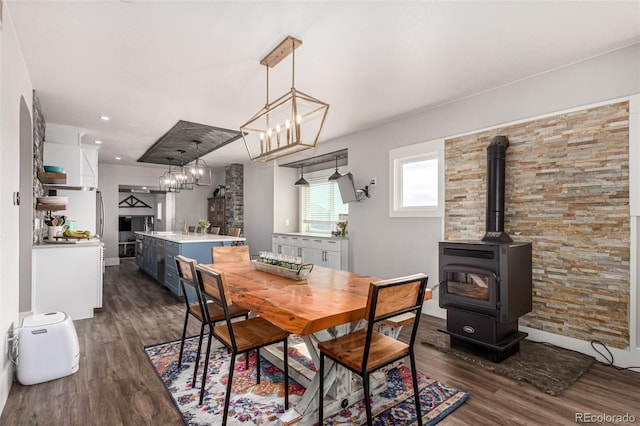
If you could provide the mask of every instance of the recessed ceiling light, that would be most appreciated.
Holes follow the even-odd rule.
[[[110,117],[106,116],[102,115],[104,116],[100,116],[100,119],[106,121],[110,120]]]
[[[102,141],[100,140],[95,140],[94,143],[97,144],[102,144]]]
[[[121,157],[115,157],[116,160],[121,160]]]

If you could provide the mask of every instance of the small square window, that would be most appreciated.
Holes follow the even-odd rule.
[[[408,208],[433,207],[437,207],[438,203],[438,186],[430,183],[438,181],[438,162],[437,158],[431,158],[429,159],[421,159],[413,161],[410,160],[402,162],[401,167],[402,196],[401,206]]]
[[[390,150],[389,159],[390,188],[389,213],[391,217],[410,217],[443,216],[444,184],[444,140],[437,140]]]

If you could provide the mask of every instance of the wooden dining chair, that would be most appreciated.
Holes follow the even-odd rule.
[[[237,227],[230,227],[228,230],[227,235],[230,236],[235,237],[239,237],[241,233],[241,228]]]
[[[257,367],[257,383],[260,384],[260,348],[282,342],[284,347],[284,410],[288,409],[289,382],[288,377],[288,345],[287,340],[289,333],[283,330],[261,317],[256,317],[244,320],[232,322],[229,308],[232,302],[225,274],[217,272],[213,269],[199,264],[196,268],[197,278],[203,295],[225,311],[225,324],[216,326],[209,322],[209,333],[222,343],[231,353],[230,367],[226,390],[224,410],[222,424],[226,426],[236,355],[245,353],[247,358],[250,351],[256,350]],[[211,339],[209,339],[205,358],[199,404],[202,405],[204,396],[208,361],[210,353]]]
[[[175,259],[179,276],[179,280],[186,307],[184,323],[179,355],[178,366],[180,368],[182,364],[182,360],[189,317],[192,316],[201,322],[200,334],[199,338],[194,370],[192,381],[192,387],[195,387],[198,367],[204,332],[205,324],[210,320],[213,324],[225,320],[225,313],[223,309],[211,302],[204,299],[201,292],[200,287],[195,281],[197,276],[195,268],[197,264],[196,260],[179,255]],[[248,318],[249,311],[241,308],[236,305],[232,305],[228,310],[232,318],[243,317]],[[186,288],[191,288],[196,297],[196,302],[189,301],[189,294]]]
[[[228,230],[227,235],[229,236],[236,237],[240,237],[241,232],[241,228],[237,227],[229,227]],[[233,247],[234,246],[240,246],[244,245],[244,242],[240,241],[236,241],[232,242]]]
[[[355,373],[362,377],[367,424],[372,425],[371,401],[369,379],[371,373],[407,356],[410,360],[418,425],[422,426],[422,420],[414,352],[414,344],[428,279],[423,273],[370,283],[365,318],[368,322],[366,329],[317,344],[320,353],[319,382],[319,425],[323,423],[324,366],[326,357]],[[415,313],[410,341],[405,343],[375,331],[375,323],[406,313]]]
[[[220,227],[216,227],[210,226],[207,233],[215,235],[219,235],[220,231]]]
[[[214,246],[212,249],[212,261],[214,264],[218,262],[250,262],[249,246],[232,246],[218,247]]]

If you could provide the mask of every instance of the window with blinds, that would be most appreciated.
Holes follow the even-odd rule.
[[[301,220],[307,232],[330,233],[334,230],[337,222],[341,220],[340,215],[348,215],[348,204],[343,204],[339,191],[338,184],[334,181],[327,181],[328,177],[334,170],[329,171],[321,176],[305,177],[310,185],[302,188],[302,215]]]

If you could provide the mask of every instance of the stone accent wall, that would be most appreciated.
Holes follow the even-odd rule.
[[[33,203],[34,219],[39,219],[40,226],[39,230],[35,229],[35,220],[33,227],[33,244],[37,243],[46,235],[47,230],[43,223],[45,212],[36,210],[37,197],[44,195],[44,189],[37,176],[37,171],[43,171],[43,146],[45,139],[46,122],[36,90],[33,90],[33,105],[33,160]]]
[[[244,177],[242,164],[230,164],[225,167],[225,182],[226,190],[225,194],[226,200],[226,212],[227,230],[231,227],[238,227],[242,229],[241,235],[244,235]]]
[[[629,346],[630,237],[628,132],[629,112],[627,101],[512,125],[480,133],[446,140],[445,238],[450,240],[481,239],[485,231],[486,183],[486,147],[495,135],[506,135],[511,143],[507,151],[506,174],[505,230],[515,241],[531,241],[533,245],[533,311],[520,319],[520,324],[544,331],[588,341],[596,339],[616,348],[624,348]]]

